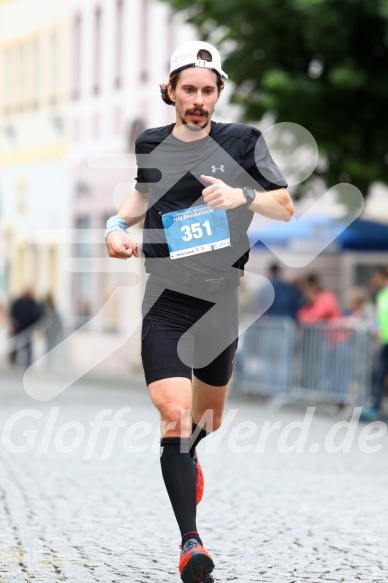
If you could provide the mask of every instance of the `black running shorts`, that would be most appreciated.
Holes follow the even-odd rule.
[[[220,292],[191,295],[188,289],[184,293],[171,288],[163,280],[151,274],[148,279],[143,302],[142,359],[147,385],[158,380],[174,377],[183,377],[191,379],[193,374],[204,383],[215,386],[225,386],[231,378],[238,337],[239,296],[237,287]]]

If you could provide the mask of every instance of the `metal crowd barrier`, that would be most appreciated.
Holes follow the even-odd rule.
[[[233,383],[234,389],[241,392],[258,394],[271,397],[281,402],[302,399],[318,402],[365,404],[371,392],[373,357],[372,359],[373,341],[371,331],[364,324],[350,325],[345,322],[335,323],[296,324],[292,319],[269,317],[256,321],[240,338]]]

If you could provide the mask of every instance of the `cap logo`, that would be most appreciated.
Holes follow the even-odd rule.
[[[208,62],[210,61],[204,60],[197,60],[196,62],[196,66],[199,67],[206,67],[204,68],[208,67]]]

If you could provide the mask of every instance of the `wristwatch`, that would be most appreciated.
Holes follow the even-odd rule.
[[[256,194],[255,190],[251,187],[250,186],[246,186],[242,188],[243,192],[244,195],[246,199],[246,203],[245,206],[248,206],[253,203],[254,199],[255,201]]]

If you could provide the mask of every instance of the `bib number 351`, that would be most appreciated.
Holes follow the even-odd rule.
[[[169,212],[162,215],[162,220],[165,231],[166,239],[171,259],[176,259],[207,252],[212,252],[222,248],[230,246],[230,234],[227,214],[224,209],[220,209],[216,210],[205,204]]]
[[[182,237],[183,240],[187,242],[193,239],[193,238],[198,239],[202,238],[204,234],[203,229],[205,229],[207,237],[212,235],[211,227],[208,219],[203,223],[193,223],[189,225],[182,225],[181,230],[184,234]]]

